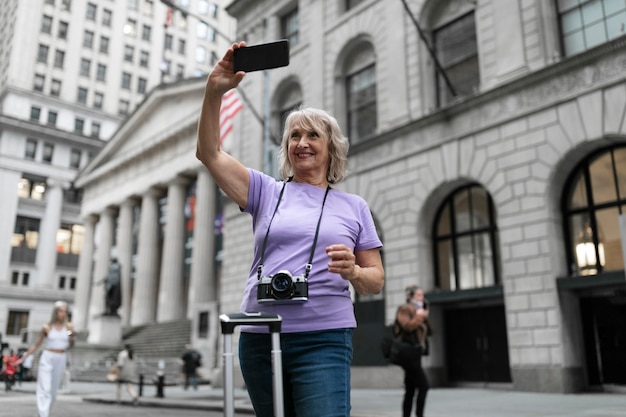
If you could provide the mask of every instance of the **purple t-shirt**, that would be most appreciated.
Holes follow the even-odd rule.
[[[250,181],[247,206],[243,211],[252,214],[255,245],[254,258],[246,284],[241,307],[241,311],[279,314],[283,320],[281,332],[285,333],[356,327],[353,305],[350,296],[348,282],[339,275],[328,271],[329,259],[325,251],[326,247],[333,244],[343,244],[355,251],[382,247],[368,205],[361,197],[335,189],[329,191],[324,206],[317,243],[308,282],[308,300],[300,303],[279,304],[257,303],[257,268],[260,262],[261,250],[268,226],[284,183],[253,169],[249,169]],[[309,258],[326,190],[309,184],[288,182],[276,213],[272,221],[264,257],[263,276],[270,276],[281,270],[289,270],[293,276],[303,274]],[[266,326],[242,326],[241,331],[263,333],[269,332]]]

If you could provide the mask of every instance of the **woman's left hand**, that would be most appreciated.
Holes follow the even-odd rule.
[[[349,281],[355,278],[357,271],[356,258],[352,250],[343,244],[338,244],[334,245],[331,245],[325,248],[327,254],[330,260],[328,264],[328,270],[331,272],[340,274],[342,278]]]

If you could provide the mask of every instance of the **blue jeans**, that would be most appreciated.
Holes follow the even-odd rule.
[[[353,329],[335,329],[333,330],[281,334],[281,342],[283,373],[284,406],[285,416],[310,417],[350,417],[350,367],[352,359],[352,339]],[[239,359],[245,383],[257,417],[273,417],[273,393],[271,361],[271,338],[269,334],[242,333],[239,340]]]

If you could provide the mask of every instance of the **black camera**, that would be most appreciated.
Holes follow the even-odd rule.
[[[290,272],[286,270],[282,270],[275,274],[270,276],[263,276],[259,278],[257,296],[258,303],[296,302],[303,302],[308,300],[308,281],[305,275],[292,276]]]

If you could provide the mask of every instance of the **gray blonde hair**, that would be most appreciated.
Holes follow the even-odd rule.
[[[349,143],[348,139],[342,132],[336,119],[325,111],[313,108],[301,108],[290,113],[285,122],[285,128],[282,135],[281,147],[279,154],[279,170],[281,177],[285,180],[294,175],[294,171],[288,156],[288,144],[291,130],[296,126],[302,127],[303,129],[315,131],[326,136],[329,140],[329,164],[326,176],[328,183],[333,184],[337,183],[344,179],[347,173],[347,158],[349,147]]]
[[[64,301],[56,301],[54,304],[51,317],[50,324],[55,323],[53,322],[57,321],[58,311],[60,308],[65,307],[66,311],[66,316],[64,322],[64,324],[68,322],[68,304]]]

